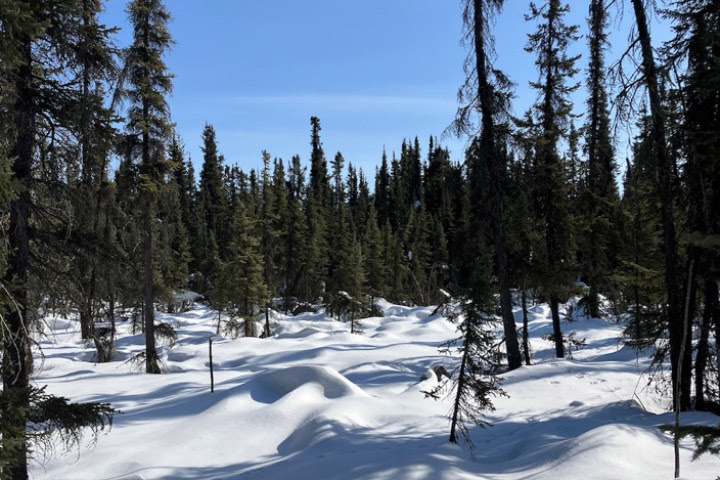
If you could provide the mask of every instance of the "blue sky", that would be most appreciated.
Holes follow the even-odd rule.
[[[465,51],[460,42],[462,28],[460,0],[365,0],[358,2],[331,0],[165,0],[173,19],[170,29],[176,43],[165,59],[175,76],[173,96],[169,100],[172,118],[197,169],[201,163],[201,133],[206,121],[217,129],[219,148],[230,164],[236,163],[246,170],[260,166],[262,149],[288,161],[296,153],[306,162],[309,156],[309,116],[321,118],[323,144],[328,160],[339,150],[350,163],[362,167],[371,179],[385,146],[389,154],[399,150],[403,138],[419,137],[423,147],[430,135],[439,136],[455,116],[457,90],[464,78],[462,67]],[[496,24],[498,64],[516,84],[515,113],[522,113],[536,99],[527,82],[536,78],[532,55],[523,51],[527,34],[536,27],[523,19],[529,5],[526,1],[510,0]],[[127,23],[124,0],[108,0],[103,22],[123,28],[116,39],[121,47],[129,43],[131,31]],[[631,15],[628,10],[623,21],[613,23],[612,46],[618,53],[626,46]],[[569,21],[580,24],[583,32],[587,1],[573,1]],[[450,148],[454,160],[460,160],[467,140],[448,138],[442,142]],[[585,94],[583,87],[576,95],[577,110],[583,111]],[[573,48],[578,53],[585,53],[587,42],[583,39]],[[659,37],[667,36],[667,27],[655,25]],[[625,157],[625,146],[620,146],[619,158]],[[586,58],[579,60],[584,71]]]

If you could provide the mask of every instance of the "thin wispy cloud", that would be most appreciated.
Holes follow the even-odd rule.
[[[289,95],[230,96],[219,98],[215,100],[236,105],[279,107],[304,107],[327,110],[353,112],[386,112],[409,111],[452,111],[456,106],[454,99],[426,96],[367,95],[337,94],[293,94]]]

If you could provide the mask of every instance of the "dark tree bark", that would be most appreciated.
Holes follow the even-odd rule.
[[[712,279],[706,279],[704,287],[704,294],[705,302],[703,310],[700,338],[698,342],[695,369],[696,409],[702,411],[706,410],[705,395],[705,374],[709,357],[709,337],[715,313],[717,309],[718,297],[718,289],[717,282]]]
[[[717,172],[718,167],[717,154],[719,136],[717,122],[720,90],[716,82],[718,67],[717,13],[720,3],[714,0],[678,6],[677,12],[679,18],[675,41],[671,44],[678,52],[687,53],[687,80],[684,87],[686,95],[685,127],[687,158],[685,167],[686,189],[688,200],[687,231],[698,238],[711,237],[716,230],[718,189]],[[704,307],[701,321],[695,368],[696,409],[706,410],[705,387],[705,376],[710,348],[709,338],[717,301],[716,266],[717,252],[712,248],[692,241],[687,249],[689,260],[698,266],[698,279],[689,279],[693,284],[693,304],[695,300],[695,290],[703,288]]]
[[[153,275],[152,256],[153,252],[152,225],[154,206],[154,202],[151,198],[147,198],[152,194],[146,194],[145,205],[143,216],[143,309],[144,330],[146,349],[146,373],[156,374],[160,372],[156,347],[154,331],[154,304]]]
[[[92,169],[90,157],[90,125],[89,110],[90,80],[90,64],[88,45],[82,42],[80,50],[82,69],[81,80],[82,84],[81,97],[80,133],[79,137],[81,157],[81,195],[89,195],[92,188]],[[94,276],[92,272],[95,268],[90,263],[87,255],[80,255],[81,274],[88,275],[88,284],[84,285],[81,292],[82,297],[80,311],[81,336],[83,340],[89,340],[92,336],[92,326],[93,322],[92,311],[94,288]],[[83,17],[83,31],[86,32],[89,27],[90,15],[86,13]],[[89,12],[89,0],[83,0],[83,12]]]
[[[465,371],[468,357],[470,350],[468,346],[468,339],[466,338],[463,345],[463,355],[459,373],[456,396],[454,401],[453,412],[451,419],[451,427],[449,439],[449,442],[458,444],[457,430],[458,426],[458,418],[460,410],[460,403],[466,388],[466,380]]]
[[[496,100],[493,99],[495,87],[489,84],[486,30],[488,22],[486,0],[473,0],[473,18],[474,45],[478,85],[477,92],[482,119],[480,139],[489,178],[490,196],[490,218],[495,249],[495,258],[500,294],[500,303],[508,360],[508,368],[512,370],[520,367],[522,363],[512,305],[503,219],[503,195],[502,184],[505,173],[506,163],[498,147],[497,134],[494,119],[497,113]]]
[[[143,225],[142,229],[143,241],[143,310],[146,349],[145,353],[146,373],[157,374],[161,373],[159,366],[154,331],[154,290],[153,277],[154,273],[153,266],[153,221],[156,207],[155,192],[149,191],[146,187],[143,191]],[[149,127],[144,127],[142,135],[142,168],[148,175],[152,176],[153,165],[151,156]],[[145,49],[150,50],[150,22],[149,13],[144,16],[143,35],[143,45]],[[150,101],[146,95],[142,97],[142,118],[146,119],[150,118]]]
[[[524,287],[522,290],[522,302],[523,324],[523,333],[522,337],[523,345],[524,360],[526,365],[531,365],[529,345],[528,317],[527,300],[527,295]]]
[[[632,0],[636,20],[637,32],[642,54],[642,69],[648,94],[652,126],[651,132],[656,154],[657,192],[660,200],[662,221],[665,274],[665,282],[667,293],[667,313],[670,337],[670,349],[673,392],[680,391],[680,408],[685,411],[690,405],[691,369],[683,369],[686,373],[680,381],[680,389],[676,389],[678,368],[681,362],[680,355],[683,333],[682,307],[679,289],[679,284],[676,231],[673,209],[673,164],[668,151],[664,112],[660,92],[657,73],[647,21],[646,12],[642,0]],[[685,355],[691,355],[688,350]]]
[[[15,87],[17,98],[14,107],[17,132],[11,154],[14,159],[12,170],[13,177],[22,188],[18,195],[10,204],[10,222],[8,236],[9,247],[8,266],[3,283],[9,288],[12,303],[5,319],[7,331],[4,337],[2,365],[3,393],[9,395],[16,402],[12,413],[3,412],[3,428],[0,432],[3,450],[10,452],[13,458],[11,466],[2,471],[2,480],[28,480],[27,464],[28,450],[26,435],[29,378],[32,360],[29,337],[29,298],[28,291],[30,256],[30,231],[29,227],[31,202],[33,156],[35,148],[35,120],[34,116],[35,90],[33,86],[33,74],[32,41],[28,35],[22,35],[19,40],[23,63],[15,71]]]
[[[565,358],[565,348],[562,331],[560,323],[559,310],[559,299],[554,295],[550,300],[551,315],[552,319],[553,335],[555,346],[556,358]]]
[[[266,306],[265,311],[265,319],[264,334],[265,338],[270,338],[272,335],[269,317],[269,302]]]

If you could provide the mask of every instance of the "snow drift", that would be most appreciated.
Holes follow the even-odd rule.
[[[466,447],[448,444],[450,397],[438,402],[425,398],[424,392],[438,384],[430,369],[441,364],[450,372],[460,363],[456,355],[440,355],[438,346],[457,335],[454,324],[432,314],[433,307],[403,307],[380,301],[385,317],[363,319],[363,335],[350,335],[348,325],[315,312],[297,316],[273,315],[274,339],[242,338],[232,340],[214,336],[217,313],[202,306],[180,314],[158,314],[158,320],[177,325],[178,339],[175,347],[160,349],[168,373],[148,377],[123,360],[143,350],[142,335],[132,335],[130,323],[120,323],[117,360],[106,364],[93,364],[93,347],[80,342],[76,319],[47,319],[52,332],[40,342],[46,358],[34,382],[48,386],[48,391],[77,401],[108,401],[125,413],[117,416],[112,430],[91,449],[82,448],[33,467],[34,480],[300,480],[320,478],[327,480],[595,480],[671,479],[673,467],[672,439],[656,427],[673,420],[667,412],[669,400],[658,395],[642,375],[650,360],[619,342],[622,326],[592,318],[563,323],[563,329],[587,340],[587,345],[572,352],[573,359],[556,360],[552,343],[541,338],[552,329],[547,306],[532,307],[528,320],[534,364],[505,374],[503,387],[510,397],[495,399],[496,411],[486,413],[492,428],[470,430],[476,449],[474,459]],[[708,455],[692,463],[692,441],[682,441],[682,477],[695,480],[713,480],[720,471],[720,459]],[[215,392],[210,394],[207,339],[214,337]],[[718,418],[708,414],[684,413],[683,423],[717,424]]]

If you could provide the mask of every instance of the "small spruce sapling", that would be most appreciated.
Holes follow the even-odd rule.
[[[502,356],[499,351],[500,342],[495,341],[495,318],[485,312],[491,311],[485,303],[464,298],[459,305],[447,318],[453,322],[460,320],[458,327],[461,337],[445,344],[440,350],[447,354],[460,342],[457,352],[461,354],[461,363],[451,374],[449,379],[424,394],[436,400],[447,392],[447,396],[454,394],[454,402],[450,413],[451,427],[449,439],[450,443],[457,443],[461,440],[474,450],[468,426],[473,424],[483,428],[492,424],[486,420],[483,412],[494,411],[493,397],[506,396],[505,392],[499,387],[500,379],[497,375],[502,365]]]
[[[331,296],[325,306],[326,312],[332,316],[337,316],[338,320],[345,319],[350,322],[351,333],[362,333],[362,326],[359,319],[367,317],[369,307],[354,298],[345,291],[338,291],[337,295]]]

